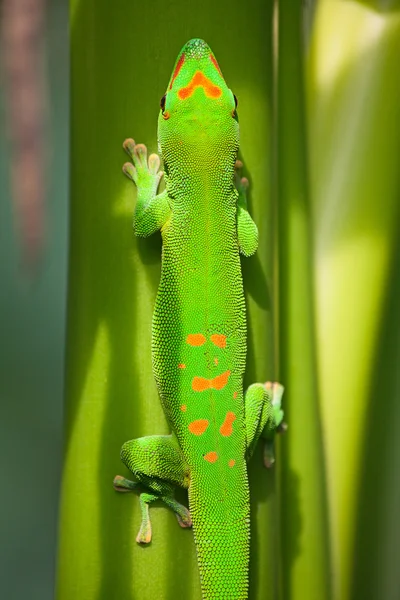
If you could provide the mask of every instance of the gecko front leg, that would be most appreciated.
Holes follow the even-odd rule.
[[[158,186],[164,172],[159,171],[160,164],[160,160],[157,154],[151,154],[147,159],[147,147],[143,144],[136,144],[133,139],[129,138],[124,142],[123,147],[131,158],[133,163],[128,162],[123,165],[123,171],[135,184],[137,188],[137,201],[134,213],[133,224],[133,228],[136,235],[146,237],[158,230],[166,223],[170,216],[171,210],[167,192],[166,190],[157,195]]]

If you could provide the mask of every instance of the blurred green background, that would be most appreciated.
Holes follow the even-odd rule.
[[[0,435],[1,443],[0,462],[1,470],[0,523],[0,598],[12,600],[49,600],[54,597],[57,523],[62,451],[63,386],[65,323],[68,208],[69,78],[68,6],[66,0],[53,0],[47,4],[45,36],[47,83],[49,87],[49,134],[50,164],[46,205],[47,242],[44,255],[33,278],[22,268],[20,239],[15,233],[9,177],[10,149],[5,134],[4,86],[0,90],[0,375]]]

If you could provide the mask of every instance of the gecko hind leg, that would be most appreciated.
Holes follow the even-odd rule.
[[[257,443],[261,437],[264,441],[264,463],[267,468],[271,467],[275,461],[274,452],[274,442],[275,434],[286,430],[286,425],[283,421],[284,412],[281,408],[281,401],[284,389],[282,385],[276,382],[266,382],[265,384],[257,383],[250,386],[245,394],[246,437],[247,441],[247,459],[250,459]]]
[[[121,449],[121,456],[122,460],[135,476],[138,481],[131,481],[118,475],[114,479],[114,488],[118,491],[123,492],[136,491],[140,488],[146,490],[141,493],[139,498],[142,518],[140,529],[136,539],[138,543],[145,544],[151,542],[152,532],[149,511],[149,504],[155,501],[160,500],[173,510],[181,527],[190,527],[192,523],[189,510],[174,498],[174,488],[178,486],[187,488],[189,484],[189,472],[178,447],[171,436],[150,436],[126,442]]]

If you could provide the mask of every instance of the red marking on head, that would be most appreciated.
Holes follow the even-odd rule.
[[[210,58],[212,62],[222,77],[222,73],[218,64],[217,61],[213,55],[210,55]]]
[[[225,348],[226,346],[226,336],[222,334],[212,334],[210,338],[213,344],[220,348]]]
[[[218,358],[216,358],[218,357],[214,358],[214,364],[217,365],[218,365]]]
[[[192,390],[200,392],[208,389],[211,387],[210,382],[211,384],[210,380],[202,377],[194,377],[192,381]]]
[[[218,458],[218,454],[214,451],[211,451],[204,455],[204,459],[209,462],[211,463],[215,463],[216,462]]]
[[[217,376],[210,381],[210,387],[215,388],[213,389],[219,390],[223,389],[226,385],[228,381],[230,375],[230,371],[228,369],[227,371]]]
[[[231,459],[230,461],[229,459],[228,466],[232,468],[234,466],[235,466],[236,461],[233,459]]]
[[[183,54],[182,54],[177,64],[172,77],[169,89],[172,89],[173,84],[175,80],[178,75],[181,68],[183,64],[185,59],[185,55]]]
[[[188,428],[191,433],[198,436],[202,435],[206,430],[209,424],[209,421],[205,419],[201,419],[191,422],[188,426]]]
[[[181,369],[185,369],[186,367],[186,365],[182,363],[180,363],[179,365],[178,363],[178,368]]]
[[[188,85],[179,89],[178,94],[179,98],[183,100],[191,96],[194,90],[199,87],[203,87],[205,93],[207,97],[213,98],[217,98],[221,96],[222,92],[221,88],[216,85],[201,72],[197,71]]]
[[[224,422],[220,428],[220,432],[224,437],[228,437],[232,434],[233,430],[232,424],[236,419],[236,415],[232,412],[228,412],[225,418]]]
[[[203,345],[206,341],[205,335],[201,334],[189,334],[186,339],[186,343],[189,345],[194,346],[199,346]]]
[[[181,405],[180,407],[181,411],[186,412],[187,408],[187,405],[183,404],[185,405]]]
[[[236,392],[234,392],[233,397],[235,400],[237,397],[238,393]]]

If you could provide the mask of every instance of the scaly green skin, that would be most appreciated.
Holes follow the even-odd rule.
[[[273,463],[272,443],[275,430],[282,422],[280,403],[283,388],[278,384],[253,384],[243,396],[243,377],[246,353],[246,317],[239,252],[250,256],[257,248],[257,229],[247,210],[245,192],[247,180],[235,176],[235,164],[239,143],[239,129],[234,96],[227,86],[210,49],[202,40],[194,39],[186,44],[178,58],[161,106],[158,128],[159,147],[164,162],[166,190],[156,196],[161,175],[158,155],[151,155],[147,161],[146,147],[129,139],[123,144],[134,162],[124,165],[124,171],[136,184],[138,192],[134,221],[135,234],[146,236],[161,228],[163,242],[162,269],[153,322],[153,367],[163,407],[173,433],[169,436],[155,436],[129,441],[122,447],[121,458],[140,483],[117,476],[113,484],[118,491],[129,491],[141,486],[142,523],[137,539],[140,544],[151,541],[151,527],[148,510],[149,503],[160,498],[175,511],[179,523],[185,527],[193,524],[204,600],[247,599],[249,550],[249,492],[246,463],[260,435],[266,439],[265,463],[269,466]],[[173,499],[175,485],[188,488],[190,512]]]

